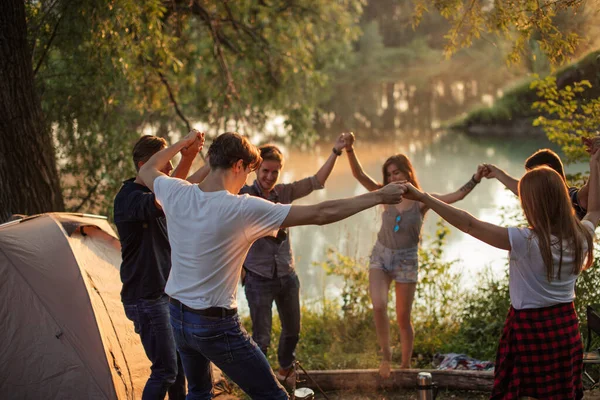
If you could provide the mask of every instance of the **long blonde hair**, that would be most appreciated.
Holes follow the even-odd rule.
[[[577,218],[571,204],[565,182],[555,170],[546,166],[541,166],[528,171],[519,182],[518,189],[521,204],[530,227],[537,237],[542,258],[546,267],[547,277],[549,282],[555,278],[560,279],[563,255],[563,240],[574,253],[574,264],[572,273],[577,275],[583,270],[587,269],[593,262],[593,237]],[[560,257],[557,272],[554,268],[551,247],[557,244],[560,248]],[[584,241],[588,243],[586,254],[583,253]],[[552,242],[551,235],[558,239],[557,243]]]

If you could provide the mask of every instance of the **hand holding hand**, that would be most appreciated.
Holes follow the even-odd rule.
[[[486,179],[490,179],[497,178],[499,168],[492,164],[482,164],[485,169],[485,171],[483,175]]]
[[[400,184],[404,187],[404,198],[411,200],[417,201],[421,201],[425,195],[422,191],[412,185],[410,182],[404,181],[404,182]]]
[[[353,144],[355,141],[355,136],[353,132],[349,132],[344,135],[345,146],[346,150],[352,150],[353,146]]]
[[[402,201],[402,197],[406,190],[403,184],[398,182],[393,182],[388,184],[377,191],[382,195],[381,204],[397,204]]]
[[[487,176],[489,170],[488,169],[484,164],[481,164],[477,166],[477,168],[476,172],[473,177],[476,182],[479,183],[480,183],[483,177],[486,176]]]
[[[334,148],[337,150],[341,152],[341,150],[345,148],[346,144],[346,137],[347,133],[341,133],[336,140],[336,141],[334,144]]]
[[[205,139],[205,133],[193,129],[182,139],[186,143],[185,147],[181,150],[181,155],[184,157],[194,157],[202,150]]]

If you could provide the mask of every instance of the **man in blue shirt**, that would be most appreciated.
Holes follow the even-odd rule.
[[[171,267],[171,249],[168,240],[165,215],[155,199],[154,194],[137,176],[124,182],[114,201],[114,219],[120,238],[122,249],[122,261],[120,272],[123,285],[121,295],[127,317],[133,321],[135,330],[140,336],[145,352],[152,364],[150,376],[145,386],[142,397],[143,400],[164,399],[167,391],[171,400],[185,399],[186,394],[184,372],[176,348],[169,317],[168,296],[163,292]],[[133,149],[133,160],[137,171],[154,154],[168,146],[163,138],[145,135],[138,140]],[[181,161],[171,176],[185,179],[193,161],[203,145],[198,139],[194,144],[181,151]],[[170,176],[173,168],[170,160],[160,171]]]

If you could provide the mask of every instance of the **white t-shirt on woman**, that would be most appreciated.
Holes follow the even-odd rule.
[[[575,283],[578,275],[573,274],[574,256],[573,251],[569,250],[567,244],[563,245],[563,254],[560,280],[556,276],[548,283],[545,265],[542,258],[537,238],[533,231],[527,228],[509,227],[508,231],[511,247],[509,265],[509,288],[511,303],[516,310],[547,307],[561,303],[569,303],[575,299]],[[558,268],[560,256],[560,250],[558,246],[552,246],[552,254],[556,273]],[[594,235],[594,225],[590,222],[583,219],[582,224]],[[587,253],[587,242],[584,241],[582,251]]]
[[[237,290],[243,262],[252,243],[260,237],[271,235],[279,228],[289,213],[291,205],[276,204],[257,197],[246,195],[234,195],[225,190],[213,192],[204,192],[196,185],[180,179],[161,176],[154,180],[154,192],[167,217],[167,227],[171,251],[172,268],[165,289],[165,293],[191,308],[202,309],[213,307],[237,308]]]

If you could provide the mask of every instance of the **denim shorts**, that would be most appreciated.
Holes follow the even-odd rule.
[[[406,249],[390,249],[384,246],[377,240],[370,257],[370,269],[380,269],[386,272],[393,278],[395,282],[404,283],[416,283],[418,280],[418,247]]]

